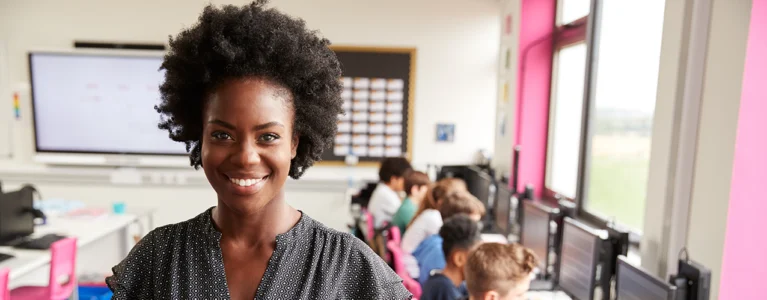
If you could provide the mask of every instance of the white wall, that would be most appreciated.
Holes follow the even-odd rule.
[[[496,104],[495,143],[495,148],[493,160],[493,165],[495,169],[502,173],[507,172],[510,174],[513,157],[513,143],[515,139],[516,121],[515,122],[516,111],[517,79],[519,44],[519,38],[521,1],[517,0],[502,0],[502,14],[499,22],[502,27],[501,43],[498,64],[498,92]],[[511,15],[511,31],[508,35],[503,32],[507,15]],[[506,49],[510,49],[510,60],[508,70],[505,70],[505,53]],[[503,86],[505,82],[509,85],[504,100],[504,95]]]
[[[751,8],[751,0],[714,0],[713,5],[703,94],[700,121],[698,145],[690,211],[689,230],[687,245],[693,258],[712,269],[712,288],[711,295],[718,295],[719,283],[724,248],[733,161],[746,48]]]
[[[683,1],[667,1],[656,111],[653,132],[652,151],[644,234],[642,242],[642,263],[648,269],[666,278],[666,271],[675,272],[677,256],[681,247],[686,247],[691,259],[696,260],[712,270],[711,295],[718,295],[726,225],[732,166],[743,70],[751,4],[750,0],[713,0],[709,1],[687,0]],[[699,30],[703,30],[702,45],[695,41],[700,41]],[[693,21],[705,19],[702,24]]]
[[[318,1],[291,0],[273,0],[272,5],[289,14],[305,19],[310,28],[318,29],[336,45],[400,46],[417,48],[414,141],[413,160],[418,163],[464,163],[473,160],[478,148],[493,150],[498,49],[500,33],[499,4],[492,0],[392,1],[329,0]],[[22,109],[27,117],[30,112],[28,91],[23,88],[28,79],[25,51],[38,48],[69,48],[74,40],[132,41],[167,43],[167,37],[194,23],[206,1],[193,0],[139,1],[98,1],[92,0],[44,1],[5,0],[0,2],[0,40],[8,42],[9,86],[22,91]],[[15,160],[28,161],[33,148],[31,120],[26,118],[15,125],[14,151],[24,156]],[[451,144],[435,143],[435,127],[438,122],[456,123],[456,141]],[[1,114],[0,124],[8,123],[8,114]],[[226,1],[240,3],[247,1]]]

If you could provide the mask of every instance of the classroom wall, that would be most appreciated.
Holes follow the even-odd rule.
[[[765,285],[755,284],[755,280],[767,277],[767,258],[762,254],[767,253],[767,240],[753,234],[767,227],[767,220],[763,216],[763,212],[767,209],[763,197],[755,196],[763,194],[764,179],[767,178],[767,142],[764,131],[767,126],[767,119],[763,117],[767,112],[767,88],[764,84],[767,80],[767,1],[754,1],[752,6],[738,122],[726,232],[719,299],[762,299],[767,292]]]
[[[538,40],[552,34],[556,13],[556,0],[522,0],[520,11],[521,18],[520,23],[518,62],[517,88],[515,92],[517,96],[514,121],[515,125],[515,145],[520,145],[521,149],[520,153],[518,190],[524,189],[527,184],[532,184],[535,192],[535,197],[540,197],[544,188],[544,179],[546,160],[548,119],[552,64],[552,43]]]
[[[473,162],[478,148],[493,150],[498,51],[500,35],[499,4],[491,0],[466,1],[462,0],[427,1],[287,0],[273,0],[271,5],[289,14],[305,19],[308,27],[317,29],[336,45],[355,45],[417,47],[413,155],[414,165],[423,166],[427,163],[457,164]],[[169,0],[106,1],[86,0],[59,1],[49,0],[40,1],[0,0],[0,44],[5,43],[8,50],[5,59],[9,76],[0,78],[11,90],[20,92],[22,117],[18,122],[5,113],[0,114],[0,124],[10,123],[11,138],[0,140],[1,145],[12,145],[14,158],[0,158],[0,178],[9,189],[24,183],[37,184],[46,198],[66,198],[108,208],[113,201],[126,201],[129,205],[150,205],[158,208],[158,225],[184,220],[215,203],[215,198],[201,172],[151,169],[127,170],[127,176],[115,175],[121,172],[107,169],[49,168],[31,163],[33,149],[26,52],[33,49],[54,49],[69,48],[74,40],[166,43],[169,36],[194,23],[206,3],[244,3],[248,1]],[[347,220],[338,215],[348,216],[347,180],[352,179],[378,180],[375,168],[356,168],[315,166],[300,180],[287,184],[288,202],[332,227],[344,230]],[[455,142],[450,144],[435,142],[436,122],[447,122],[456,124]],[[0,97],[0,107],[8,107],[8,92]],[[142,178],[137,184],[134,177]]]
[[[727,220],[728,203],[735,145],[735,140],[741,94],[743,73],[751,7],[751,0],[714,0],[712,10],[699,130],[698,149],[696,155],[687,244],[691,257],[712,269],[712,295],[718,295]]]
[[[498,65],[498,87],[495,132],[495,148],[493,162],[494,168],[500,172],[507,172],[510,176],[513,157],[513,145],[515,141],[517,97],[517,81],[519,60],[517,58],[519,51],[519,42],[521,19],[521,0],[503,0],[501,6],[502,13],[499,21],[501,25],[501,42]],[[507,50],[509,57],[506,63]],[[505,32],[508,25],[509,32]]]
[[[667,1],[666,6],[657,101],[653,130],[652,151],[647,193],[645,224],[642,242],[642,263],[645,268],[664,278],[670,273],[676,272],[676,264],[681,247],[686,247],[691,258],[712,269],[712,295],[718,295],[731,175],[747,34],[748,30],[751,1],[712,0],[708,1],[687,0],[683,1]]]
[[[462,0],[428,1],[395,0],[391,1],[322,0],[314,1],[291,0],[273,0],[272,5],[285,12],[305,19],[309,27],[318,29],[336,45],[400,46],[417,48],[413,161],[425,163],[455,164],[472,162],[479,149],[494,150],[494,126],[497,83],[497,66],[500,32],[499,3],[491,0],[466,1]],[[106,1],[84,0],[62,1],[36,1],[9,0],[0,2],[0,40],[8,43],[9,87],[22,92],[22,112],[28,116],[29,110],[28,90],[25,86],[28,80],[25,52],[37,48],[70,48],[73,40],[138,41],[160,43],[166,42],[168,36],[193,23],[207,1],[196,0],[152,1]],[[14,125],[13,139],[17,160],[28,161],[32,148],[31,119],[25,118]],[[437,122],[455,123],[456,127],[455,142],[448,144],[434,141]],[[1,114],[0,125],[9,122],[8,114]],[[210,1],[214,3],[244,3],[248,1]]]

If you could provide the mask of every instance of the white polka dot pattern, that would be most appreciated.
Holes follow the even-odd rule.
[[[255,299],[411,299],[412,295],[405,289],[400,278],[363,242],[347,233],[342,233],[326,227],[303,213],[300,220],[292,229],[276,237],[276,247],[256,292]],[[221,233],[212,225],[211,208],[193,219],[180,223],[157,228],[144,237],[121,263],[113,268],[114,275],[107,278],[107,284],[114,293],[113,299],[230,299],[220,245]]]

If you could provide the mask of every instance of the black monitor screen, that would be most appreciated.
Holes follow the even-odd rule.
[[[598,258],[598,248],[601,242],[600,238],[593,229],[585,225],[570,218],[565,218],[563,229],[563,233],[561,261],[559,277],[559,286],[566,292],[577,299],[592,299],[593,288],[595,285],[595,271]]]
[[[469,191],[473,195],[482,202],[485,206],[489,210],[490,185],[492,185],[492,181],[491,177],[487,174],[476,168],[468,168],[468,175],[466,181]]]
[[[522,243],[525,247],[529,248],[535,253],[539,260],[539,267],[543,275],[546,275],[546,263],[548,259],[548,248],[549,228],[550,214],[538,204],[528,201],[523,201],[523,205],[524,213],[521,238]]]
[[[639,268],[634,266],[628,262],[624,256],[619,256],[617,270],[617,281],[616,283],[618,299],[623,300],[671,300],[675,299],[675,288],[662,280]]]
[[[500,233],[505,235],[509,234],[510,227],[509,224],[511,209],[511,194],[510,190],[500,185],[497,189],[497,194],[494,212],[495,214],[495,223],[497,228]]]
[[[34,215],[26,210],[33,208],[33,191],[26,189],[2,194],[0,192],[0,242],[4,242],[32,234],[34,230]]]

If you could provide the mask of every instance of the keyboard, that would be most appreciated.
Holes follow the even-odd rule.
[[[21,249],[26,249],[45,250],[50,249],[51,244],[62,239],[67,238],[64,236],[53,234],[47,234],[36,238],[30,239],[25,240],[18,244],[13,247]]]
[[[1,253],[0,254],[0,262],[13,258],[14,256],[9,254]]]

